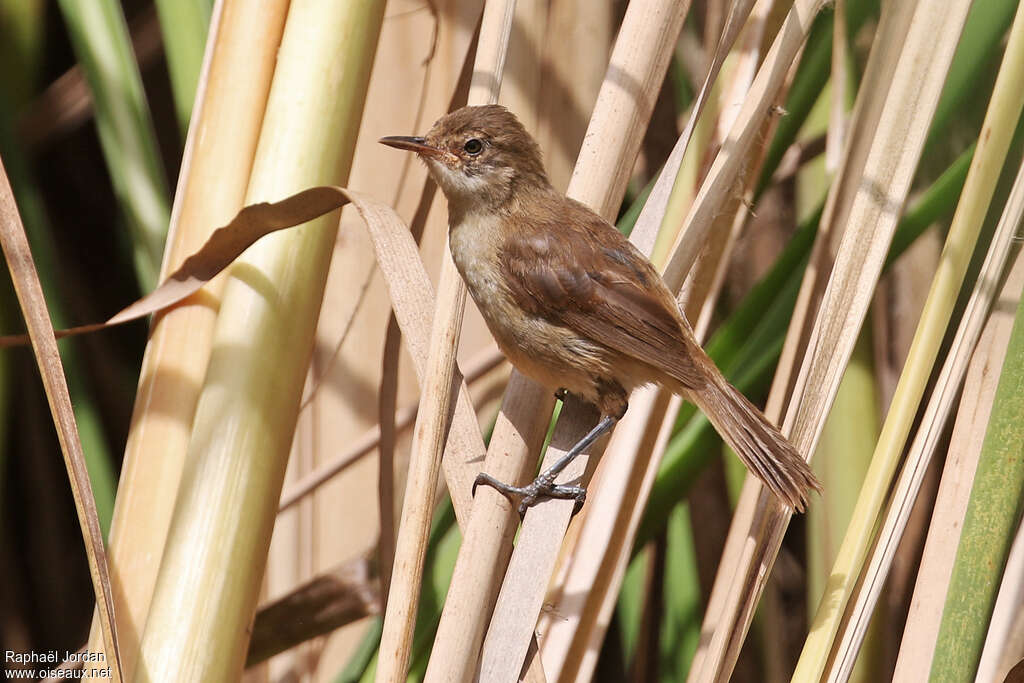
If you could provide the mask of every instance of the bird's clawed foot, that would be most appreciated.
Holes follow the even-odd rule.
[[[473,495],[479,485],[489,486],[500,492],[512,501],[519,500],[517,509],[521,518],[524,516],[528,508],[542,501],[552,499],[570,499],[576,501],[572,515],[577,514],[583,507],[586,497],[586,488],[579,486],[554,484],[552,476],[545,476],[549,473],[543,473],[529,485],[522,487],[512,486],[504,483],[485,473],[480,473],[476,478],[473,485]]]
[[[521,498],[518,507],[520,516],[524,516],[528,508],[543,500],[554,499],[575,499],[574,515],[582,509],[586,496],[586,489],[581,486],[554,484],[555,480],[570,463],[581,453],[588,448],[601,436],[612,428],[618,418],[611,415],[604,415],[595,427],[550,467],[542,472],[532,483],[524,487],[517,487],[506,484],[484,473],[480,473],[474,481],[473,494],[480,484],[491,486],[512,500],[517,497]]]

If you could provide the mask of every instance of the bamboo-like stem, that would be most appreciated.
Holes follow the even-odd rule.
[[[657,471],[658,457],[670,438],[679,404],[669,393],[657,387],[647,387],[630,396],[630,410],[617,426],[590,485],[595,494],[588,496],[588,508],[575,539],[574,548],[586,557],[569,559],[570,565],[549,590],[547,600],[553,608],[543,613],[537,629],[542,635],[541,659],[544,672],[552,680],[588,680],[593,674],[603,637],[631,556],[630,548]]]
[[[568,195],[582,201],[607,218],[614,213],[625,188],[625,184],[653,106],[654,94],[663,80],[671,52],[685,17],[686,4],[654,0],[630,3],[616,42],[609,69],[569,186]],[[550,501],[527,512],[520,539],[509,566],[483,646],[481,657],[481,679],[490,681],[513,680],[519,675],[561,543],[573,509],[573,501]],[[592,410],[576,401],[568,401],[563,410],[545,458],[546,466],[558,458],[594,424]],[[560,477],[561,482],[583,477],[589,457],[581,455]],[[621,87],[623,78],[640,85],[632,92]]]
[[[136,669],[136,680],[234,680],[241,672],[247,644],[247,627],[254,611],[298,410],[337,221],[329,214],[293,231],[271,235],[248,249],[231,268],[215,330],[213,352],[197,410],[180,489]],[[344,181],[348,171],[383,12],[383,2],[348,3],[303,0],[290,3],[246,200],[252,203],[316,184]]]
[[[430,348],[424,376],[420,412],[417,419],[413,448],[395,551],[394,564],[384,619],[376,678],[377,682],[396,683],[406,679],[412,646],[430,524],[433,512],[433,501],[451,417],[456,352],[460,335],[466,295],[466,289],[446,248],[443,259]],[[469,105],[497,102],[515,9],[515,0],[490,0],[484,7],[476,58],[468,98]]]
[[[453,381],[456,374],[455,349],[461,330],[462,314],[466,293],[457,273],[448,256],[442,268],[438,300],[449,302],[455,315],[443,315],[447,312],[439,308],[435,314],[425,380],[421,397],[422,408],[417,419],[400,525],[396,540],[393,570],[386,608],[376,678],[380,682],[397,683],[405,680],[412,646],[426,551],[433,512],[435,495],[450,418],[449,410],[457,387]]]
[[[480,646],[509,555],[518,517],[508,499],[490,487],[481,487],[477,492],[472,515],[464,537],[442,613],[425,679],[429,683],[462,680],[472,676],[478,660]],[[534,465],[528,455],[539,450],[550,422],[550,412],[555,399],[546,391],[514,370],[511,377],[492,436],[484,470],[501,481],[523,481],[534,471]]]
[[[867,474],[862,494],[858,501],[831,574],[845,578],[833,581],[824,595],[796,670],[796,676],[818,677],[824,669],[828,653],[861,570],[893,475],[896,469],[930,375],[972,254],[1024,103],[1024,91],[1017,86],[1024,75],[1024,6],[1020,6],[1015,22],[964,189],[903,370]]]
[[[859,132],[866,137],[862,146],[849,145],[845,164],[854,170],[841,173],[830,197],[829,221],[843,229],[837,256],[809,341],[784,427],[800,453],[812,453],[847,362],[884,261],[897,219],[923,146],[927,126],[921,123],[930,121],[970,2],[950,2],[937,7],[925,2],[912,8],[907,2],[891,12],[895,15],[912,18],[894,59],[875,70],[892,85],[874,96],[875,110],[858,103],[857,112],[877,117],[877,124]],[[730,534],[722,566],[730,569],[719,574],[705,618],[704,629],[713,631],[689,675],[692,682],[728,679],[791,515],[748,479]],[[837,208],[835,198],[840,191],[847,193],[845,202]]]
[[[223,279],[215,279],[186,304],[155,316],[140,374],[139,386],[126,448],[110,537],[110,560],[119,602],[118,623],[125,669],[133,670],[170,522],[199,393],[206,370]],[[188,140],[161,275],[174,271],[207,240],[211,231],[234,216],[243,204],[285,16],[286,3],[249,2],[220,3],[214,14],[198,104],[193,111],[194,123]],[[88,649],[94,653],[102,646],[95,622]],[[201,153],[196,153],[195,142],[200,136],[204,141]]]

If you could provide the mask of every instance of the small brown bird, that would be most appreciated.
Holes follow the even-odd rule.
[[[568,392],[595,406],[603,416],[597,426],[558,462],[527,487],[512,487],[483,474],[476,481],[522,497],[520,511],[542,498],[575,498],[581,506],[586,492],[580,487],[554,485],[554,480],[564,467],[626,413],[630,391],[643,384],[659,383],[696,404],[750,470],[785,503],[802,512],[808,489],[822,490],[806,462],[763,414],[729,383],[697,343],[672,294],[651,263],[617,229],[587,207],[557,192],[548,181],[538,146],[517,119],[503,106],[464,107],[439,119],[425,137],[383,137],[380,143],[417,153],[446,196],[449,208],[449,242],[454,262],[501,350],[519,371],[563,396]]]

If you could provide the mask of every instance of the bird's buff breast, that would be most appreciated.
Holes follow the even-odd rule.
[[[476,305],[500,348],[517,370],[551,389],[564,388],[571,392],[585,397],[593,394],[593,363],[601,364],[600,351],[587,340],[581,338],[565,328],[527,314],[514,300],[507,286],[503,283],[498,258],[502,237],[493,220],[469,217],[452,227],[448,238],[453,259]]]

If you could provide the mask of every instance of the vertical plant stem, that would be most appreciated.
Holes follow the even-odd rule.
[[[394,565],[385,613],[376,681],[395,683],[406,679],[413,641],[433,500],[451,418],[451,408],[456,389],[452,382],[456,374],[455,356],[460,336],[467,289],[454,266],[449,249],[444,250],[430,349],[427,361],[400,524],[395,546]],[[515,10],[515,0],[490,0],[484,7],[474,67],[467,100],[471,105],[497,102]]]
[[[155,316],[142,366],[123,463],[110,540],[111,569],[119,595],[118,623],[125,669],[133,671],[171,519],[199,395],[207,368],[217,311],[224,280],[218,277],[187,303]],[[201,93],[185,154],[163,267],[165,275],[177,269],[185,258],[199,249],[214,228],[228,222],[243,205],[288,3],[246,0],[224,3],[215,15]],[[102,646],[95,622],[88,649],[94,653]]]
[[[202,681],[235,680],[240,676],[247,646],[247,628],[255,608],[308,365],[330,256],[337,232],[337,214],[329,214],[296,229],[268,236],[248,249],[231,267],[214,335],[213,350],[198,405],[181,484],[135,672],[137,681]],[[348,175],[385,3],[381,2],[338,3],[331,0],[296,0],[290,4],[246,199],[247,203],[276,198],[311,185],[343,183]]]

